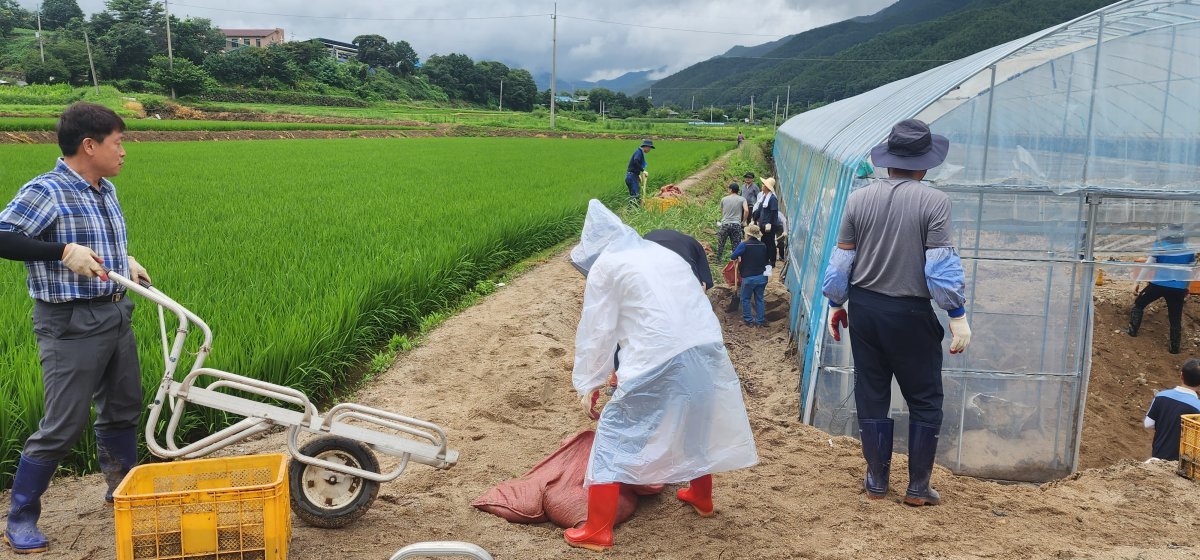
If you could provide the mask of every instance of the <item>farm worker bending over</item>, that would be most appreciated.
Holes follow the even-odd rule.
[[[113,184],[105,178],[119,174],[125,154],[122,144],[124,122],[110,109],[89,103],[77,103],[65,109],[57,125],[58,142],[63,156],[52,170],[26,183],[0,214],[0,257],[26,262],[29,292],[34,301],[32,320],[38,344],[45,392],[44,413],[37,431],[26,440],[14,480],[4,541],[18,554],[48,551],[48,539],[37,529],[42,497],[57,467],[81,436],[95,403],[98,460],[108,486],[105,501],[112,502],[112,492],[137,461],[137,430],[142,398],[137,348],[130,322],[134,305],[116,283],[109,282],[106,268],[139,281],[150,282],[148,274],[127,251],[126,223]]]
[[[646,171],[647,166],[645,156],[648,151],[655,148],[652,141],[647,139],[633,153],[627,166],[627,172],[625,178],[625,182],[627,186],[629,195],[629,206],[637,206],[639,203],[641,185],[647,181],[648,175]]]
[[[836,245],[824,279],[823,292],[831,305],[829,331],[834,340],[841,340],[840,326],[847,326],[846,300],[850,303],[849,333],[855,372],[854,393],[867,472],[864,486],[869,499],[881,499],[887,495],[894,421],[889,416],[893,375],[909,407],[909,485],[903,503],[914,506],[939,504],[941,496],[929,486],[942,419],[943,391],[941,373],[944,332],[930,304],[930,299],[947,312],[953,337],[949,349],[953,355],[965,351],[972,337],[963,306],[965,283],[960,259],[953,246],[950,224],[951,203],[947,194],[921,183],[927,171],[943,163],[950,145],[945,137],[931,134],[927,124],[914,119],[895,124],[887,141],[871,150],[875,165],[889,168],[888,179],[876,179],[849,195]]]
[[[706,518],[714,513],[711,474],[749,467],[757,463],[757,455],[737,376],[723,344],[722,331],[710,304],[687,263],[672,251],[641,237],[598,201],[591,200],[579,245],[571,251],[571,261],[586,277],[583,311],[577,332],[573,382],[590,416],[599,393],[614,368],[614,351],[620,345],[616,393],[601,413],[585,478],[588,489],[588,518],[583,527],[565,530],[565,540],[572,546],[601,550],[612,547],[620,484],[658,484],[691,481],[690,487],[678,491],[677,496]]]

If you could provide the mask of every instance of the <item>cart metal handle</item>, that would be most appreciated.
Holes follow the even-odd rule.
[[[493,558],[487,551],[475,544],[455,541],[431,541],[427,542],[416,543],[406,546],[395,553],[390,560],[404,560],[412,558],[426,557],[464,556],[478,560],[493,560]]]
[[[448,443],[447,438],[441,427],[433,423],[354,403],[342,403],[333,407],[327,412],[324,429],[331,429],[334,423],[341,422],[343,418],[353,418],[372,423],[406,433],[426,440],[439,448],[438,458],[445,459]],[[408,426],[413,426],[434,432],[433,434]]]

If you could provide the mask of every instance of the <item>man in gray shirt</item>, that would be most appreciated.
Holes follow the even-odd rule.
[[[755,181],[755,176],[753,172],[748,172],[743,175],[744,180],[741,194],[746,201],[749,208],[752,212],[761,191],[758,185]]]
[[[739,193],[739,187],[736,182],[729,185],[729,194],[722,198],[720,202],[722,218],[718,231],[718,238],[717,263],[723,261],[723,253],[727,239],[729,240],[731,252],[743,239],[743,225],[748,219],[749,213],[747,201]]]
[[[943,163],[950,145],[945,137],[932,134],[925,123],[912,119],[895,124],[887,142],[871,150],[875,165],[889,169],[889,179],[877,179],[848,196],[837,244],[826,271],[823,292],[830,304],[829,334],[840,342],[840,327],[848,326],[847,299],[855,320],[849,333],[855,373],[855,399],[867,474],[863,485],[870,500],[887,496],[894,420],[889,419],[892,377],[896,379],[909,409],[909,484],[903,503],[914,506],[940,504],[940,495],[929,485],[942,421],[942,340],[945,334],[930,304],[930,298],[948,313],[953,337],[949,353],[958,354],[967,348],[972,334],[965,315],[965,280],[961,262],[952,244],[949,196],[920,182],[928,170]]]

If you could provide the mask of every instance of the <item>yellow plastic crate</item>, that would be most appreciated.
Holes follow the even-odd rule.
[[[172,559],[237,560],[286,560],[291,528],[286,455],[272,454],[182,461],[142,465],[132,470],[114,493],[115,528],[118,560]]]
[[[1192,480],[1200,480],[1200,414],[1181,415],[1180,456],[1179,474]]]

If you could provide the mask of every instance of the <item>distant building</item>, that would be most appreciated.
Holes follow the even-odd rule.
[[[327,49],[331,57],[340,62],[347,62],[356,56],[358,52],[358,48],[354,44],[323,38],[317,38]]]
[[[225,36],[226,40],[223,50],[227,52],[241,47],[250,46],[265,48],[271,45],[285,42],[284,30],[280,28],[272,29],[220,29]]]

